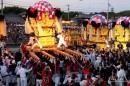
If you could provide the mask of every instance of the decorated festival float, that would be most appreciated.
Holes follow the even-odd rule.
[[[107,21],[105,17],[106,16],[104,16],[100,14],[97,14],[93,15],[90,19],[90,23],[87,27],[87,33],[89,37],[88,39],[89,39],[90,44],[94,43],[98,45],[100,48],[100,49],[104,48],[108,48],[106,46],[106,42],[108,35]]]
[[[28,42],[22,44],[22,47],[25,47],[36,61],[38,61],[40,58],[35,54],[38,52],[42,53],[42,54],[47,56],[51,58],[51,59],[55,59],[55,56],[50,53],[50,51],[53,52],[55,52],[62,55],[64,57],[70,57],[74,63],[76,61],[78,60],[75,58],[75,54],[76,55],[80,57],[84,56],[84,54],[75,51],[69,48],[68,46],[79,45],[90,44],[96,43],[100,48],[100,49],[105,48],[107,48],[108,43],[107,45],[106,41],[110,41],[111,37],[114,40],[116,40],[116,45],[117,45],[119,41],[125,43],[129,40],[129,32],[128,28],[129,26],[127,22],[129,22],[129,19],[125,20],[126,19],[119,20],[120,18],[116,21],[118,22],[112,21],[111,21],[107,23],[106,17],[100,14],[93,15],[90,19],[91,20],[86,19],[82,21],[82,24],[81,29],[77,29],[74,23],[68,22],[66,23],[69,24],[70,26],[72,28],[66,31],[65,28],[64,30],[62,24],[66,24],[61,20],[62,14],[60,8],[53,8],[51,4],[45,1],[38,1],[31,7],[27,10],[27,12],[25,24],[25,33],[30,35]],[[123,32],[124,32],[124,34],[120,33]],[[108,23],[108,27],[107,25]]]
[[[124,49],[126,49],[126,44],[130,39],[129,40],[130,36],[130,33],[129,35],[130,31],[129,26],[130,21],[130,17],[125,16],[123,17],[119,17],[116,22],[116,26],[114,27],[113,34],[112,36],[115,37],[115,38],[117,42],[115,42],[116,47],[117,49],[117,45],[119,44],[120,41],[123,45]]]
[[[48,57],[53,60],[55,60],[55,55],[52,55],[52,52],[59,55],[59,54],[63,56],[64,57],[68,57],[74,62],[78,61],[77,60],[75,57],[75,55],[80,57],[85,55],[79,52],[74,51],[68,48],[68,47],[65,40],[66,36],[65,37],[65,32],[62,27],[61,20],[62,22],[61,18],[62,12],[61,14],[60,8],[53,8],[51,4],[45,1],[41,0],[41,1],[36,2],[33,6],[28,9],[27,12],[25,24],[25,32],[26,34],[30,34],[29,40],[24,42],[21,46],[21,49],[24,55],[24,51],[29,51],[30,54],[32,58],[36,60],[34,61],[38,61],[41,59],[35,54],[38,52],[39,52],[44,55]],[[56,38],[58,37],[59,39]],[[64,46],[61,45],[63,44]],[[25,48],[27,49],[22,49]]]
[[[79,45],[79,46],[83,44],[82,39],[83,39],[81,29],[81,27],[71,20],[72,21],[62,21],[62,23],[63,27],[66,32],[66,39],[67,45],[72,46],[74,46]]]

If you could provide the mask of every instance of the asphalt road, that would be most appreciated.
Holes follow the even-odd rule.
[[[10,52],[15,52],[19,51],[20,45],[7,45],[6,47],[10,49],[12,51]]]

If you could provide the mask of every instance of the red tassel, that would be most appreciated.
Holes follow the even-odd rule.
[[[124,38],[126,36],[126,32],[124,27]]]
[[[33,13],[35,12],[35,9],[34,8],[30,8],[30,12]]]

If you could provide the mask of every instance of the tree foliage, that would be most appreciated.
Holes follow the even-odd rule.
[[[18,14],[24,12],[26,12],[27,9],[19,7],[13,6],[15,7],[5,7],[3,11],[4,11],[4,14],[12,12],[13,13]],[[130,10],[125,10],[127,11],[118,12],[120,13],[109,12],[109,19],[115,19],[121,16],[130,16]],[[70,13],[69,11],[69,19],[73,18],[79,15],[80,14],[84,14],[81,12],[75,12],[71,11]],[[63,20],[68,20],[68,12],[62,12],[62,16]],[[105,12],[101,12],[99,13],[105,16],[107,16],[107,13]],[[96,11],[94,14],[97,13]],[[89,13],[92,14],[94,13]]]
[[[69,12],[69,19],[70,19],[80,14],[80,12],[71,12],[73,11]],[[62,12],[62,16],[63,20],[68,20],[68,12]]]
[[[26,11],[27,9],[14,6],[15,7],[5,7],[3,10],[4,14],[9,13],[13,13],[18,14]]]

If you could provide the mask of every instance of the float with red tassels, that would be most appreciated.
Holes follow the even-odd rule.
[[[61,21],[62,13],[60,8],[56,8],[52,7],[52,6],[49,2],[41,0],[37,2],[27,10],[25,25],[25,33],[30,35],[28,40],[21,44],[21,49],[23,52],[24,55],[24,52],[29,51],[29,53],[34,60],[35,61],[37,62],[41,60],[36,54],[38,52],[39,52],[45,56],[50,60],[55,63],[56,59],[54,54],[59,55],[61,55],[66,58],[66,57],[70,59],[71,61],[75,63],[75,62],[81,66],[80,64],[75,57],[75,55],[80,57],[85,55],[79,52],[74,51],[68,48],[67,44],[65,42],[65,38],[63,38],[67,36],[63,36],[64,34],[64,30],[63,30]],[[57,41],[57,37],[59,36],[59,41]]]
[[[122,17],[119,17],[116,22],[117,26],[116,24],[116,30],[117,32],[115,33],[119,34],[117,36],[117,41],[125,42],[129,40],[129,27],[130,21],[130,17],[126,16]]]
[[[100,14],[95,14],[97,15],[93,15],[90,19],[90,22],[92,26],[95,30],[94,33],[95,31],[94,35],[95,33],[96,37],[95,41],[98,42],[100,37],[100,33],[102,28],[102,26],[107,24],[107,20],[106,20],[105,16],[104,16]],[[90,35],[92,34],[91,32]]]

